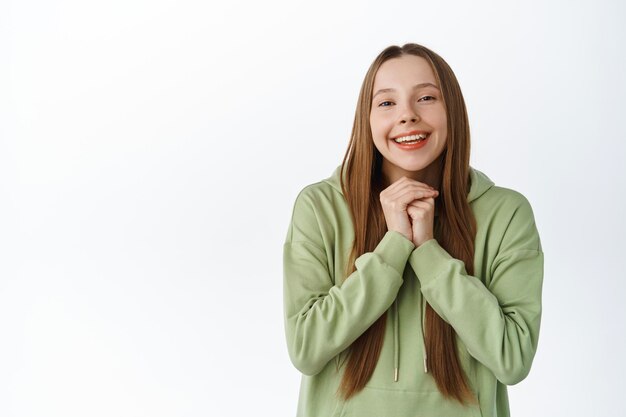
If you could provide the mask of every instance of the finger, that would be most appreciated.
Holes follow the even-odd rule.
[[[411,184],[418,185],[433,189],[435,187],[433,187],[429,184],[424,182],[418,181],[414,179],[406,177],[402,177],[405,178],[405,183]]]
[[[435,189],[428,184],[404,176],[397,180],[385,189],[392,193],[409,185],[413,185],[420,186],[424,187],[428,189]]]
[[[389,193],[389,198],[393,200],[402,200],[407,198],[405,196],[413,194],[414,195],[420,192],[423,193],[418,197],[413,198],[422,198],[427,195],[437,195],[432,191],[437,191],[427,187],[423,184],[416,184],[408,183]]]
[[[435,205],[435,199],[432,197],[426,197],[426,198],[414,200],[407,205],[411,206],[427,208],[433,208]]]
[[[411,186],[404,189],[398,191],[389,195],[380,195],[381,203],[385,205],[396,206],[403,209],[412,201],[415,200],[430,197],[434,197],[438,194],[432,190],[425,189],[422,187],[417,187]]]
[[[406,207],[412,202],[427,199],[432,199],[434,202],[434,196],[437,196],[436,191],[426,190],[420,189],[418,190],[410,190],[403,194],[399,196],[396,200],[398,203]]]
[[[429,201],[433,203],[433,205],[438,194],[434,193],[428,193],[427,196],[426,196],[422,198],[416,199],[413,201]]]
[[[421,218],[426,216],[430,213],[434,212],[434,205],[425,200],[430,200],[435,201],[431,198],[424,200],[416,200],[410,203],[407,207],[407,213],[413,218]]]
[[[413,189],[417,186],[413,183],[406,181],[396,183],[394,187],[388,187],[384,192],[391,198],[396,198],[400,194],[404,193],[408,190]],[[425,190],[430,188],[424,186],[420,187]]]
[[[407,212],[409,216],[412,220],[421,219],[425,219],[429,217],[428,214],[428,210],[427,208],[412,206],[408,206],[407,208]]]
[[[414,186],[406,189],[404,196],[399,196],[398,198],[403,201],[407,201],[404,199],[409,199],[409,202],[417,199],[434,198],[438,196],[440,193],[436,190],[430,189],[423,186]]]
[[[403,187],[404,186],[409,183],[409,181],[407,177],[403,176],[384,189],[393,192],[398,189]]]
[[[407,204],[412,205],[420,207],[429,207],[434,206],[434,198],[430,197],[426,197],[421,199],[416,199]]]
[[[412,212],[409,210],[417,210],[424,213],[430,213],[435,211],[435,206],[434,204],[426,200],[432,200],[432,199],[431,199],[422,200],[416,200],[410,203],[407,207],[407,212],[410,213]]]
[[[416,200],[408,204],[407,208],[413,208],[421,210],[429,211],[433,209],[434,209],[434,204],[430,204],[430,203],[424,200]]]

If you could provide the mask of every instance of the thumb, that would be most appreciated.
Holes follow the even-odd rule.
[[[407,207],[407,213],[408,213],[411,220],[415,218],[416,214],[417,216],[419,212],[419,208],[418,208],[410,203]]]

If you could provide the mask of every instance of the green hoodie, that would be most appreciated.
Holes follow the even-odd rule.
[[[468,200],[477,222],[473,276],[467,273],[463,261],[453,258],[434,238],[417,247],[400,233],[388,230],[373,252],[361,254],[355,261],[356,269],[346,282],[343,275],[354,237],[350,213],[339,183],[340,165],[328,179],[304,187],[297,196],[284,246],[283,260],[284,315],[287,344],[291,361],[302,374],[297,417],[332,417],[336,416],[377,417],[431,416],[442,417],[480,416],[499,417],[510,415],[506,386],[518,383],[528,375],[537,347],[541,317],[541,296],[543,277],[543,253],[531,206],[523,195],[513,190],[497,186],[483,173],[471,167]],[[455,330],[458,356],[471,388],[480,404],[463,406],[456,401],[446,399],[439,391],[427,365],[423,337],[425,301]],[[345,366],[339,366],[349,346],[382,315],[389,312],[382,351],[373,374],[363,390],[346,402],[335,395]]]

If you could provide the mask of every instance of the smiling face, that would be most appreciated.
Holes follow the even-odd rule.
[[[378,70],[374,80],[372,106],[370,114],[370,123],[374,144],[383,157],[382,171],[388,183],[393,183],[403,175],[436,187],[439,181],[434,177],[438,169],[439,158],[446,146],[447,130],[447,118],[442,95],[439,89],[432,68],[424,58],[413,55],[404,55],[397,58],[393,58],[383,63]],[[401,139],[405,143],[398,143]]]

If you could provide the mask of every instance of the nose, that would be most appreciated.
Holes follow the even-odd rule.
[[[410,105],[406,105],[400,114],[400,124],[405,124],[409,122],[409,121],[412,123],[416,123],[420,118],[416,111]]]

